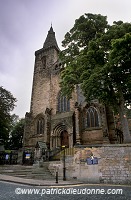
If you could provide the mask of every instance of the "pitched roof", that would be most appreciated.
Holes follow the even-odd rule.
[[[39,141],[38,141],[36,145],[36,148],[45,149],[47,149],[47,146],[45,142]]]
[[[53,30],[52,25],[50,29],[51,30],[49,30],[45,41],[43,45],[43,48],[46,49],[50,47],[56,47],[58,51],[59,49],[56,39],[55,34],[55,32]]]

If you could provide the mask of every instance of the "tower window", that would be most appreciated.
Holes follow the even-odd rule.
[[[88,108],[86,113],[85,126],[87,128],[95,127],[99,127],[99,124],[98,113],[96,109],[96,108],[91,106],[91,107]]]
[[[58,97],[58,112],[66,112],[70,111],[70,103],[69,99],[65,96],[62,95],[61,92],[59,92]]]
[[[42,60],[42,64],[43,68],[46,68],[46,56],[43,56],[41,60]]]
[[[37,120],[37,134],[43,134],[44,132],[44,120],[45,119],[41,118]]]

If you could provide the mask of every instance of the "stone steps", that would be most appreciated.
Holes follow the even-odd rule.
[[[26,178],[30,178],[44,180],[52,180],[56,178],[51,174],[51,173],[48,168],[49,163],[43,163],[42,167],[30,166],[14,165],[6,165],[0,166],[0,173],[2,174],[18,177]]]

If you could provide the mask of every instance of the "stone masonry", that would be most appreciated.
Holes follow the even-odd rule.
[[[63,69],[63,65],[59,59],[59,53],[60,51],[55,36],[52,26],[48,32],[48,33],[45,41],[43,47],[35,52],[35,59],[33,80],[32,89],[32,93],[30,110],[25,116],[25,127],[23,143],[23,147],[28,149],[30,148],[34,149],[38,141],[45,142],[49,150],[50,149],[61,148],[62,143],[68,147],[72,147],[76,144],[84,144],[82,145],[91,144],[116,143],[116,140],[114,122],[112,111],[104,105],[100,104],[97,100],[90,102],[86,102],[79,85],[77,85],[74,91],[70,100],[67,99],[67,97],[62,97],[61,92],[60,85],[60,74]]]
[[[87,182],[88,183],[102,183],[123,184],[131,184],[131,145],[113,144],[111,145],[104,145],[95,147],[75,148],[75,152],[74,156],[71,156],[67,155],[66,158],[66,175],[67,179],[75,179]],[[61,160],[61,162],[50,164],[49,169],[53,172],[55,172],[56,167],[58,167],[59,178],[63,178],[63,160]],[[87,159],[90,155],[90,153],[94,155],[94,157],[98,157],[98,164],[90,165],[87,164]]]

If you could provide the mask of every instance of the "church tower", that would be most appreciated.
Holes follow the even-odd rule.
[[[50,141],[49,142],[50,122],[50,116],[52,105],[52,85],[51,80],[52,78],[53,68],[55,64],[58,60],[59,47],[58,47],[55,35],[55,33],[53,30],[52,25],[50,29],[51,30],[49,30],[45,41],[42,48],[36,51],[35,54],[34,74],[33,79],[32,92],[31,101],[30,112],[26,114],[26,121],[24,139],[24,146],[33,147],[34,147],[37,141],[42,141],[49,145]]]
[[[58,46],[52,26],[49,31],[46,38],[42,48],[35,52],[35,57],[34,72],[32,90],[30,112],[26,113],[25,120],[26,121],[24,135],[23,146],[26,148],[34,148],[38,142],[42,142],[46,144],[48,148],[53,149],[60,147],[64,145],[72,147],[75,141],[75,128],[74,123],[75,125],[74,112],[75,104],[77,100],[77,96],[75,92],[73,95],[73,99],[69,100],[61,95],[61,91],[59,83],[60,83],[60,72],[62,68],[59,58],[59,54],[60,50]]]
[[[50,103],[51,91],[51,86],[50,82],[53,64],[57,62],[58,60],[59,47],[58,47],[55,36],[55,32],[53,30],[52,25],[50,29],[48,32],[48,34],[46,39],[43,45],[43,48],[35,52],[35,65],[34,69],[33,86],[32,90],[31,107],[30,111],[36,116],[37,115],[40,113],[42,113],[46,108],[46,107],[50,108],[51,107]],[[43,102],[44,100],[44,104]]]
[[[86,102],[79,85],[76,85],[75,89],[70,100],[65,96],[62,95],[60,85],[60,73],[62,69],[62,65],[59,59],[59,54],[60,50],[57,44],[56,38],[52,26],[51,26],[44,43],[42,48],[35,52],[35,59],[33,80],[32,89],[31,103],[30,108],[30,112],[25,114],[25,128],[23,142],[23,147],[33,149],[39,144],[43,145],[45,144],[48,149],[54,150],[63,147],[61,146],[72,147],[77,144],[81,145],[94,144],[100,144],[112,142],[114,143],[116,139],[114,133],[114,123],[113,119],[112,112],[103,105],[96,100],[90,102]]]

